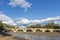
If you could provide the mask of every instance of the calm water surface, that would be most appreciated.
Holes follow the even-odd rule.
[[[60,40],[60,36],[44,36],[32,34],[22,34],[18,33],[14,33],[12,34],[18,37],[27,39],[32,40]]]

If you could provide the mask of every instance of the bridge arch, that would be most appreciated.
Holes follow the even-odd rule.
[[[51,31],[47,29],[47,30],[44,31],[46,32],[51,32]]]
[[[60,32],[60,30],[53,30],[53,32]]]
[[[35,32],[42,32],[42,30],[38,29],[37,28]]]
[[[21,29],[20,29],[18,30],[16,31],[18,32],[25,32]]]
[[[15,32],[12,30],[7,30],[4,32]]]
[[[13,29],[15,28],[9,29],[11,28],[6,28],[5,32],[8,32],[6,31],[11,32],[60,32],[60,29],[54,29],[42,28],[17,28]]]
[[[31,29],[27,29],[26,32],[33,32],[33,30]]]

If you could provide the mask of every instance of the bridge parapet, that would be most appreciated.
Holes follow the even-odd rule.
[[[43,32],[49,31],[52,32],[55,30],[60,30],[60,29],[55,29],[43,28],[5,28],[8,30],[12,30],[10,31],[17,32],[19,30],[23,30],[23,32],[28,32],[26,31],[30,29],[31,30],[33,31],[31,32],[36,32],[36,30],[41,30]]]

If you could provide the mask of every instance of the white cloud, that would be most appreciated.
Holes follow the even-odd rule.
[[[24,18],[15,18],[15,20],[14,20],[6,15],[2,12],[0,12],[0,21],[4,21],[2,22],[4,23],[12,25],[20,25],[21,26],[26,25],[30,25],[40,23],[47,23],[53,21],[55,22],[53,23],[60,24],[60,16],[55,17],[51,18],[48,18],[40,20],[34,19],[36,20],[32,20]]]
[[[56,16],[58,17],[48,18],[40,20],[31,20],[23,18],[19,18],[15,19],[17,24],[33,24],[38,23],[42,23],[47,22],[45,23],[53,21],[57,23],[58,20],[60,20],[60,16]]]
[[[60,20],[60,16],[58,16],[56,17],[44,19],[41,20],[41,22],[45,22],[54,21]]]
[[[31,22],[27,19],[23,18],[16,18],[15,21],[16,19],[16,23],[19,23],[26,24]]]
[[[2,21],[4,23],[11,25],[16,25],[16,23],[9,17],[2,12],[0,12],[0,21]]]
[[[31,7],[32,4],[29,2],[25,0],[10,0],[9,5],[14,6],[12,7],[19,6],[25,9],[26,12],[27,10],[27,9]]]

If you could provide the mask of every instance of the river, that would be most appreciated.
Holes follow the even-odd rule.
[[[23,38],[31,40],[60,40],[60,36],[45,36],[41,35],[43,36],[35,34],[31,34],[19,33],[12,33],[12,35],[22,38]]]

